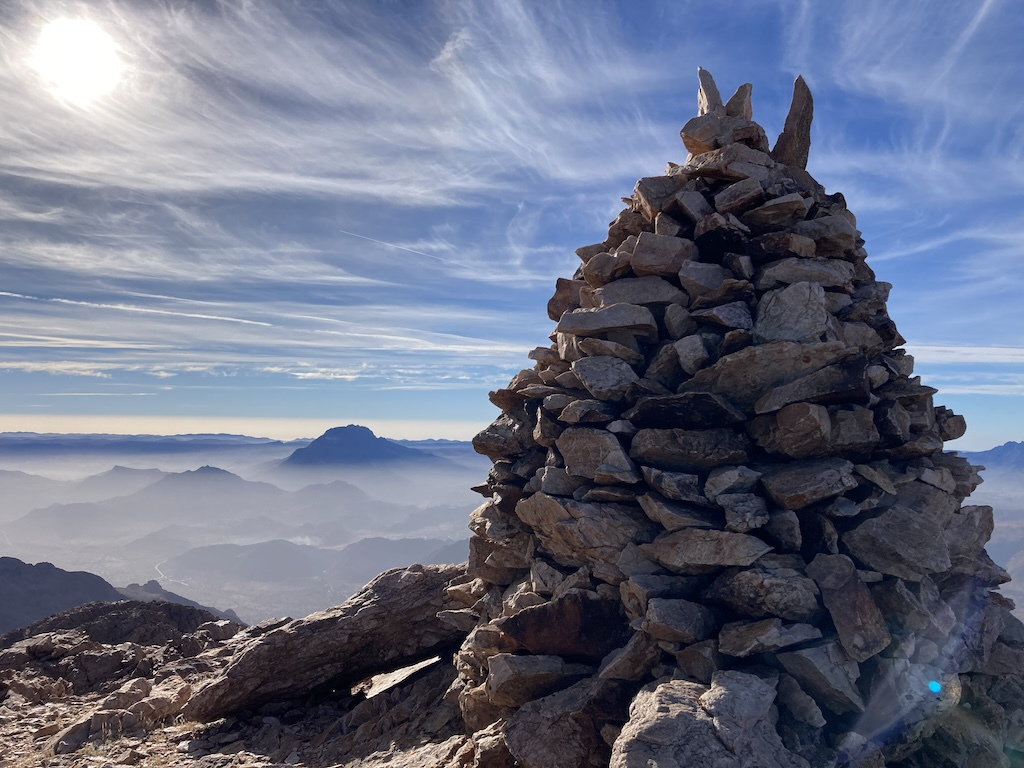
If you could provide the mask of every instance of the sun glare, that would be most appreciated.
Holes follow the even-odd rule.
[[[120,79],[123,67],[115,42],[101,27],[92,21],[77,19],[61,19],[49,23],[43,28],[30,63],[62,101],[84,108],[112,90]]]

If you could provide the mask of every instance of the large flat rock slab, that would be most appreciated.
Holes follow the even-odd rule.
[[[445,587],[464,572],[462,565],[416,565],[383,573],[344,604],[283,625],[254,637],[241,633],[225,670],[195,690],[184,711],[185,718],[207,722],[277,699],[300,696],[335,680],[353,683],[377,673],[388,671],[454,648],[466,634],[437,619],[437,612],[463,607],[447,596]]]

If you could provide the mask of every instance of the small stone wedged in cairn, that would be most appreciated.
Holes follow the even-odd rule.
[[[932,764],[968,768],[1024,761],[1024,628],[995,588],[1009,577],[984,552],[993,528],[993,509],[963,503],[981,480],[977,469],[941,445],[964,434],[964,419],[932,401],[937,391],[921,382],[886,307],[890,286],[875,279],[854,217],[841,194],[829,194],[806,172],[813,105],[806,83],[798,77],[785,127],[773,149],[752,117],[751,85],[745,83],[725,102],[709,72],[699,70],[698,114],[680,130],[687,161],[639,180],[602,242],[576,250],[582,264],[572,278],[560,278],[547,310],[556,325],[549,345],[529,353],[534,364],[490,397],[503,413],[473,441],[495,464],[479,491],[491,499],[472,514],[469,576],[451,595],[465,606],[448,620],[472,628],[455,659],[460,676],[452,690],[479,747],[474,765],[606,765],[827,766],[911,768]]]

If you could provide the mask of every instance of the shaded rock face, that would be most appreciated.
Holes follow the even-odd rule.
[[[991,510],[962,505],[981,478],[966,460],[941,448],[964,433],[964,420],[932,402],[937,391],[921,383],[886,307],[889,286],[874,279],[853,214],[806,173],[813,102],[805,82],[798,78],[785,128],[773,150],[752,116],[749,84],[724,101],[709,73],[701,70],[697,115],[681,129],[688,161],[640,181],[603,242],[577,250],[583,263],[571,278],[560,279],[548,310],[556,325],[549,344],[529,354],[536,363],[490,397],[503,413],[474,442],[494,462],[477,512],[468,573],[479,599],[465,603],[475,623],[454,660],[459,676],[448,693],[458,701],[482,765],[543,765],[912,766],[944,753],[946,766],[968,766],[975,751],[1000,766],[1024,759],[1024,669],[1008,662],[1024,656],[1023,638],[996,587],[1009,578],[985,554]],[[581,607],[599,617],[604,639],[596,637]],[[545,713],[572,729],[541,727]]]

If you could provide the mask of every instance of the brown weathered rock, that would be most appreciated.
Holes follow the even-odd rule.
[[[705,508],[675,503],[666,500],[652,493],[646,493],[637,498],[641,507],[649,518],[663,526],[667,531],[674,531],[686,528],[706,528],[721,529],[722,523],[720,516]]]
[[[704,429],[728,426],[741,423],[745,420],[744,414],[736,408],[724,398],[716,394],[700,392],[693,392],[676,395],[658,396],[641,398],[631,409],[622,415],[639,428],[651,427],[693,429]]]
[[[531,700],[551,693],[559,688],[567,687],[593,671],[593,667],[577,664],[567,664],[560,656],[546,655],[521,656],[504,653],[491,656],[488,660],[488,674],[485,685],[489,700],[498,706],[517,707]]]
[[[838,633],[840,642],[849,657],[857,662],[863,662],[886,648],[891,643],[891,637],[886,627],[885,619],[865,585],[859,577],[854,563],[844,555],[828,555],[819,553],[807,567],[806,572],[816,583],[821,591],[822,600],[831,617]]]
[[[748,566],[764,554],[770,551],[771,547],[755,537],[749,535],[725,531],[688,528],[677,531],[661,534],[652,543],[640,545],[640,550],[647,556],[660,563],[671,571],[682,574],[705,573],[727,566]]]
[[[556,282],[556,292],[547,303],[547,312],[549,319],[557,322],[563,313],[580,307],[580,290],[587,284],[581,280],[569,280],[559,277]]]
[[[681,387],[681,391],[702,391],[720,394],[739,407],[752,411],[754,404],[770,391],[835,363],[852,353],[841,342],[799,343],[788,341],[778,341],[745,348],[723,357],[711,366],[700,371]]]
[[[697,603],[680,599],[653,598],[648,601],[647,611],[640,628],[647,634],[657,639],[672,642],[694,643],[707,639],[717,631],[717,623],[711,611]]]
[[[758,207],[748,210],[740,215],[741,222],[750,229],[753,234],[758,235],[768,232],[783,229],[805,219],[809,206],[809,201],[798,193],[792,193],[768,201]]]
[[[684,263],[697,258],[697,249],[695,244],[690,240],[651,233],[641,233],[638,238],[630,260],[631,267],[638,277],[653,275],[665,277],[676,275]],[[699,193],[693,193],[702,199]],[[691,193],[679,193],[685,195]]]
[[[727,428],[697,430],[671,429],[641,429],[633,439],[630,450],[630,456],[639,463],[661,469],[687,472],[708,469],[723,464],[742,464],[749,459],[750,444],[746,436]]]
[[[877,517],[865,521],[842,536],[842,542],[853,557],[873,570],[900,578],[918,581],[924,575],[948,570],[951,566],[948,549],[941,528],[927,517],[914,510],[895,504]]]
[[[781,648],[822,638],[822,632],[811,624],[784,624],[778,617],[754,622],[736,622],[724,625],[719,635],[719,649],[721,653],[736,657],[745,657],[755,654],[775,651]]]
[[[644,480],[653,490],[670,500],[686,502],[702,506],[710,506],[710,501],[704,494],[700,476],[695,474],[663,471],[650,467],[641,467]]]
[[[852,477],[853,464],[843,459],[834,458],[793,462],[768,470],[760,480],[772,499],[784,509],[797,510],[819,501],[838,495],[857,487],[857,481]]]
[[[717,578],[704,594],[706,598],[726,605],[739,613],[755,618],[777,617],[791,621],[803,622],[815,619],[820,610],[819,591],[813,581],[794,568],[790,558],[774,556],[766,557],[747,569],[731,568]],[[772,558],[779,558],[773,563]]]
[[[504,737],[510,751],[522,768],[564,768],[570,766],[601,768],[608,765],[610,748],[600,734],[603,724],[622,720],[628,703],[625,685],[617,681],[590,677],[565,690],[528,703],[509,718],[503,729]]]

